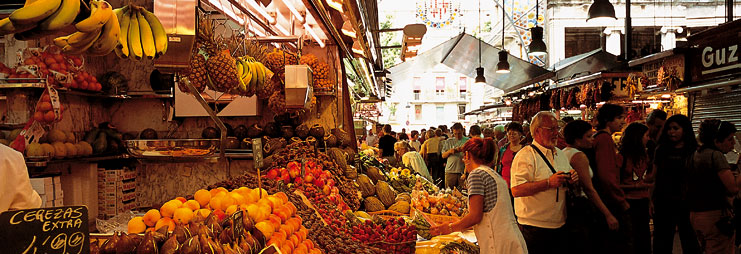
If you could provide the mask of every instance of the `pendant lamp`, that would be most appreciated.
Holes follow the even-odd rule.
[[[594,0],[588,11],[588,15],[587,22],[599,23],[617,20],[615,13],[614,6],[607,0]]]
[[[475,83],[480,84],[485,84],[486,80],[484,76],[484,70],[481,66],[481,54],[482,56],[481,47],[481,40],[482,39],[478,38],[479,46],[479,67],[475,69],[477,74],[475,78]],[[478,28],[479,32],[479,36],[481,36],[481,32],[480,34],[481,28],[481,24],[480,19],[481,13],[480,0],[479,1],[479,26]]]
[[[505,5],[503,0],[501,5],[502,9],[502,49],[498,54],[499,61],[497,64],[497,68],[496,73],[504,74],[505,73],[509,73],[509,70],[510,66],[508,62],[507,57],[508,54],[504,48],[505,48],[504,40],[505,22]]]
[[[509,73],[510,71],[510,65],[507,60],[508,54],[506,51],[501,51],[498,53],[499,61],[497,64],[497,68],[496,73]]]
[[[545,43],[543,39],[543,27],[538,27],[539,13],[539,0],[536,0],[536,13],[535,26],[530,29],[532,37],[531,43],[528,45],[529,50],[528,55],[537,57],[541,57],[547,55],[547,48]]]

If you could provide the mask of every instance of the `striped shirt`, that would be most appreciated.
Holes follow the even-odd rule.
[[[496,204],[498,195],[497,190],[497,184],[494,178],[493,178],[481,167],[470,172],[467,178],[467,183],[469,196],[474,195],[482,195],[484,198],[484,212],[487,212],[494,208]]]

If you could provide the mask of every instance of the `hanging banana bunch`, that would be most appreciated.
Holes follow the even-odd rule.
[[[78,15],[81,11],[80,0],[26,0],[24,6],[14,11],[6,18],[0,20],[0,36],[11,34],[15,34],[14,37],[19,40],[28,40],[40,38],[44,36],[52,34],[56,31],[73,24]]]
[[[261,63],[257,61],[252,57],[248,56],[245,56],[237,58],[237,68],[239,79],[239,86],[233,91],[237,94],[249,97],[253,96],[260,90],[264,88],[266,84],[274,74],[274,73],[267,68]]]
[[[119,20],[114,13],[111,5],[107,2],[103,0],[90,0],[90,15],[74,25],[77,31],[69,35],[55,38],[53,43],[62,49],[62,51],[68,54],[80,54],[84,53],[97,56],[103,56],[109,54],[115,47],[118,42],[118,38],[120,34]]]
[[[154,59],[166,53],[168,44],[167,35],[164,28],[158,18],[151,12],[140,6],[130,5],[114,10],[115,16],[119,18],[121,35],[118,38],[115,50],[116,54],[121,58],[128,58],[138,60],[143,58]]]

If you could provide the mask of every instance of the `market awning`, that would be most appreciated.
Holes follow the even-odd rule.
[[[562,60],[553,65],[549,69],[555,72],[554,80],[557,82],[573,79],[601,72],[610,71],[615,69],[624,65],[624,63],[618,61],[618,57],[601,49],[595,49],[595,50],[582,54],[570,57]]]
[[[475,70],[479,65],[479,40],[471,35],[463,33],[428,50],[405,62],[395,66],[389,69],[393,78],[394,82],[404,82],[413,78],[413,74],[421,71],[419,70],[428,70],[441,63],[458,72],[472,78],[476,76]],[[498,60],[497,55],[500,50],[481,40],[481,65],[486,70],[485,75],[488,85],[501,89],[508,92],[518,89],[517,85],[532,80],[540,78],[545,79],[552,77],[554,73],[509,54],[510,73],[506,74],[499,74],[494,72]]]
[[[480,108],[463,113],[463,115],[476,115],[484,112],[490,109],[496,108],[511,107],[511,105],[502,104],[500,103],[501,104],[485,105],[481,106]]]
[[[484,75],[488,84],[502,90],[506,93],[521,88],[517,85],[539,78],[546,79],[554,75],[553,73],[541,67],[509,54],[508,61],[510,65],[510,72],[506,74],[500,74],[495,72],[496,66],[498,62],[498,54],[501,50],[468,34],[463,33],[455,38],[458,42],[450,48],[441,62],[451,68],[470,77],[476,77],[475,68],[479,67],[479,43],[481,43],[481,66],[486,70]]]

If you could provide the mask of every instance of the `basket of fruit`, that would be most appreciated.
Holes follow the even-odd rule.
[[[410,217],[414,218],[417,214],[421,214],[430,224],[435,225],[439,225],[446,224],[460,220],[460,217],[445,215],[426,213],[420,211],[416,209],[412,209],[411,211],[411,215]]]

